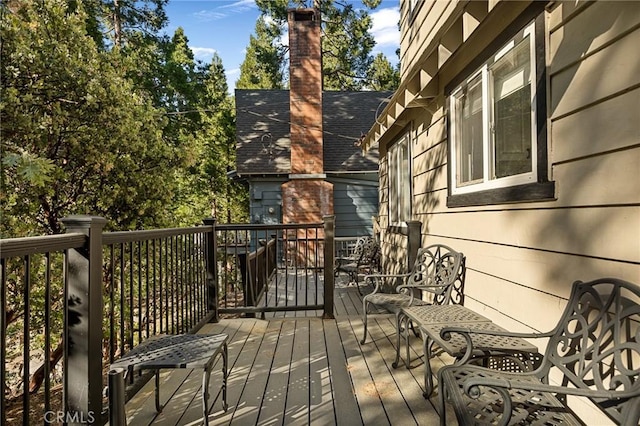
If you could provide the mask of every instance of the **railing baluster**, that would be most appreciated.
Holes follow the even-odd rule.
[[[137,308],[138,312],[138,323],[137,327],[138,331],[138,343],[142,342],[143,316],[142,302],[143,298],[142,293],[142,254],[141,256],[142,248],[142,242],[137,242],[135,246],[137,254],[137,285],[138,293],[136,299]]]
[[[29,388],[30,372],[29,366],[30,362],[30,329],[31,307],[30,298],[31,270],[31,258],[29,254],[23,258],[24,274],[23,292],[24,302],[23,335],[24,348],[23,357],[23,424],[29,424],[30,402]]]
[[[184,333],[185,331],[186,320],[185,299],[186,278],[185,273],[185,258],[186,256],[185,237],[179,237],[179,241],[180,249],[178,253],[179,257],[179,269],[180,273],[179,292],[179,299],[178,297],[180,308],[180,318],[179,322],[180,326],[180,333]]]
[[[5,259],[0,259],[0,271],[1,275],[0,280],[0,424],[6,424],[6,386],[7,338],[6,334],[7,326],[7,315],[6,308],[7,304],[6,289],[6,263]]]
[[[151,316],[150,304],[149,289],[149,253],[149,240],[145,240],[145,297],[146,301],[145,312],[146,322],[145,320],[146,330],[146,338],[149,338],[150,334],[150,324],[153,318]]]
[[[184,247],[182,252],[182,256],[184,280],[184,284],[183,301],[187,303],[183,303],[184,307],[184,317],[185,331],[191,329],[190,296],[190,288],[192,284],[191,280],[191,276],[189,266],[190,241],[190,237],[186,236],[183,243]]]
[[[48,251],[45,255],[45,283],[44,306],[44,359],[43,363],[44,371],[44,409],[45,413],[50,411],[51,408],[50,403],[51,383],[50,372],[50,356],[51,350],[50,346],[51,332],[51,268],[51,256]]]
[[[134,336],[135,332],[134,315],[134,255],[133,242],[130,242],[129,245],[129,309],[129,331],[128,336],[129,350],[134,347]]]
[[[120,292],[119,296],[120,300],[120,345],[119,347],[121,355],[125,350],[126,339],[125,318],[126,311],[125,308],[125,288],[126,284],[125,277],[125,244],[121,242],[120,247]]]
[[[160,270],[161,297],[164,297],[164,305],[163,307],[165,320],[164,329],[161,324],[161,332],[164,333],[168,332],[169,327],[168,312],[169,314],[168,301],[168,295],[166,279],[168,272],[168,243],[167,238],[163,238],[163,247],[161,251],[161,256],[164,251],[164,263],[161,262],[161,265],[163,265],[163,269]],[[164,283],[164,292],[162,287]],[[161,311],[161,318],[163,314]],[[162,276],[164,271],[164,277]]]
[[[156,266],[158,262],[155,261],[158,259],[158,254],[156,246],[156,240],[155,237],[152,241],[152,263],[153,273],[152,277],[153,309],[153,335],[157,335],[157,324],[158,320],[157,313],[157,307],[158,301],[159,299],[161,304],[161,297],[158,296],[156,284],[157,284]]]
[[[114,339],[115,333],[115,287],[114,289],[115,281],[115,267],[114,244],[109,245],[110,266],[109,272],[110,276],[109,281],[109,330],[110,334],[109,345],[109,362],[111,363],[115,360],[116,339]]]
[[[176,291],[176,288],[179,284],[176,279],[179,271],[178,266],[178,236],[172,238],[172,248],[171,252],[172,258],[172,269],[170,277],[171,289],[171,296],[172,300],[171,307],[171,333],[175,335],[178,331],[178,325],[176,324],[179,313],[178,308],[179,298]]]
[[[194,283],[195,279],[193,273],[193,261],[192,261],[194,252],[193,251],[194,247],[193,242],[193,236],[187,236],[187,244],[188,248],[186,252],[185,258],[186,262],[186,273],[188,277],[187,281],[188,285],[187,292],[187,301],[188,299],[187,308],[189,324],[187,329],[189,330],[194,326],[193,306],[192,304],[194,299],[193,295]]]
[[[199,233],[197,236],[197,243],[196,258],[197,256],[196,266],[197,276],[196,298],[197,302],[197,314],[198,318],[202,318],[204,312],[202,308],[203,294],[202,294],[204,283],[202,272],[206,271],[205,270],[204,265],[202,261],[202,248],[203,250],[202,238],[203,234]]]

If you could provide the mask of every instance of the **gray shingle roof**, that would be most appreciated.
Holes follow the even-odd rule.
[[[290,161],[289,90],[235,90],[237,121],[236,131],[237,151],[237,170],[239,174],[287,174],[290,170]],[[378,166],[378,149],[370,149],[365,156],[359,147],[354,145],[355,141],[369,130],[374,122],[376,111],[381,102],[391,96],[393,92],[323,92],[324,170],[328,172],[376,171]]]

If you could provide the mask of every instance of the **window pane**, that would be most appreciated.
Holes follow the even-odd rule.
[[[531,106],[530,41],[528,36],[517,46],[501,58],[492,66],[491,71],[493,94],[493,115],[494,151],[494,177],[498,178],[531,172],[532,167]]]
[[[405,138],[400,145],[398,150],[401,157],[399,164],[400,164],[400,170],[399,170],[401,177],[399,190],[400,194],[399,200],[400,212],[399,221],[406,221],[410,219],[410,188],[411,184],[410,179],[409,151],[408,138]]]
[[[391,223],[395,223],[408,220],[410,219],[411,205],[411,186],[409,152],[409,135],[407,134],[389,149],[388,157],[389,161],[389,211]]]
[[[471,182],[482,179],[484,174],[483,165],[483,158],[482,87],[482,77],[478,74],[455,98],[455,117],[456,129],[457,175],[457,182],[458,186]]]
[[[392,146],[389,152],[389,202],[390,218],[392,223],[397,222],[398,220],[398,208],[397,206],[398,194],[397,187],[398,189],[398,184],[397,180],[398,176],[397,157],[397,146]]]

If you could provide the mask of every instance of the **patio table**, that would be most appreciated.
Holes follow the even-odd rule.
[[[110,366],[111,370],[123,368],[132,371],[146,369],[154,369],[155,381],[155,401],[156,409],[159,413],[163,408],[159,400],[159,369],[203,369],[202,392],[203,418],[204,424],[208,426],[208,400],[209,394],[208,389],[212,367],[217,357],[222,356],[223,363],[222,368],[223,378],[222,387],[223,409],[227,411],[227,380],[228,372],[227,365],[228,361],[227,334],[208,335],[194,334],[183,334],[181,335],[164,335],[151,337],[140,344]]]
[[[424,396],[429,397],[433,391],[433,381],[431,363],[432,347],[434,343],[456,359],[456,364],[464,364],[472,359],[483,358],[487,360],[493,356],[513,356],[526,365],[538,358],[530,354],[537,354],[539,348],[522,339],[509,337],[479,334],[471,335],[471,347],[462,335],[453,332],[448,340],[441,337],[440,332],[444,327],[450,326],[463,327],[486,331],[507,331],[489,319],[461,305],[428,305],[426,306],[414,306],[402,309],[398,323],[398,327],[404,321],[406,334],[409,320],[419,329],[423,341],[425,388]],[[396,367],[399,359],[400,343],[400,333],[398,333],[396,361],[393,366]],[[406,365],[409,366],[409,346],[407,337],[407,352]]]

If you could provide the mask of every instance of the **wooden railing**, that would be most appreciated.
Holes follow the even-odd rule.
[[[324,223],[305,225],[217,225],[212,218],[197,227],[122,232],[103,232],[106,221],[98,217],[79,216],[63,219],[67,234],[0,240],[0,424],[36,424],[61,422],[69,424],[104,423],[107,417],[104,391],[108,365],[142,341],[155,334],[193,333],[208,321],[217,321],[220,313],[256,313],[270,310],[323,309],[324,317],[333,317],[333,217],[327,217]],[[330,271],[324,278],[322,304],[299,300],[273,305],[262,303],[271,282],[283,271]],[[235,253],[227,251],[230,233],[235,233],[236,242],[244,242],[245,274],[243,279],[237,263],[238,243]],[[250,303],[235,307],[229,306],[232,296],[247,299]]]

